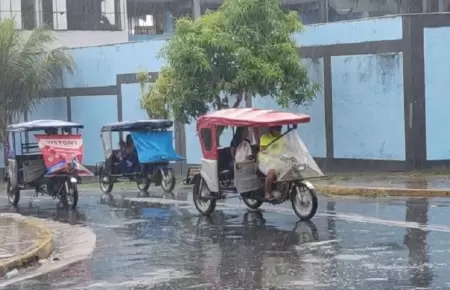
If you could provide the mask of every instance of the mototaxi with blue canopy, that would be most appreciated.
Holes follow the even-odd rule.
[[[105,154],[105,161],[97,164],[96,168],[96,172],[99,176],[100,189],[105,193],[111,193],[114,183],[123,179],[136,182],[139,189],[146,192],[152,182],[161,187],[166,192],[172,191],[176,183],[175,171],[169,167],[169,163],[184,160],[180,155],[176,153],[173,147],[173,133],[170,129],[173,125],[173,121],[161,119],[154,119],[152,120],[124,121],[105,125],[101,129],[101,136],[103,147]],[[113,133],[118,133],[120,141],[114,149]],[[124,131],[126,134],[125,141],[122,139]]]

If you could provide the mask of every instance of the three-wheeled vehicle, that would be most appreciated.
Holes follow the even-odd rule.
[[[81,176],[93,176],[93,174],[82,165],[83,151],[82,137],[79,132],[84,126],[76,123],[57,120],[36,120],[32,121],[14,124],[7,126],[10,143],[7,149],[8,155],[7,168],[4,180],[7,186],[7,193],[10,203],[16,206],[20,199],[20,192],[24,189],[35,189],[35,196],[47,194],[60,201],[65,207],[76,208],[79,196],[77,184],[81,181]],[[19,146],[17,146],[16,134],[19,134]],[[38,133],[30,136],[29,132]],[[34,142],[29,141],[34,138]]]
[[[198,211],[204,215],[210,215],[214,211],[217,199],[225,199],[229,194],[241,196],[245,204],[252,209],[257,209],[265,202],[278,205],[290,199],[294,211],[301,220],[309,220],[315,215],[318,205],[317,195],[313,184],[304,179],[323,176],[322,172],[315,162],[297,133],[297,124],[310,122],[310,116],[278,111],[247,108],[234,108],[221,110],[198,118],[197,123],[197,130],[203,155],[200,169],[193,167],[189,168],[186,181],[193,184],[193,200]],[[224,127],[247,127],[257,141],[251,144],[251,152],[254,157],[237,162],[233,159],[230,147],[218,148],[219,136]],[[265,199],[264,188],[265,176],[258,165],[261,154],[265,154],[265,158],[270,157],[270,164],[276,171],[276,179],[271,188],[273,194],[277,194],[276,198]],[[285,130],[271,142],[260,152],[259,139],[263,133],[271,127],[279,127],[284,126]],[[282,146],[282,150],[268,150],[275,145]]]
[[[101,128],[101,135],[105,156],[105,161],[96,164],[96,173],[99,177],[100,189],[107,194],[111,192],[116,181],[125,180],[135,181],[139,190],[146,192],[153,181],[157,187],[160,185],[165,192],[171,192],[174,188],[176,184],[176,178],[174,170],[168,166],[170,162],[185,160],[174,151],[173,144],[173,131],[167,130],[173,126],[173,121],[169,120],[155,120],[124,121],[106,125]],[[113,132],[118,132],[121,138],[123,132],[129,132],[126,138],[126,142],[122,141],[119,142],[119,149],[113,149]]]

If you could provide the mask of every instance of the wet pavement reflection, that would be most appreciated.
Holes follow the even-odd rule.
[[[31,201],[30,206],[18,209],[22,214],[50,218],[73,224],[81,224],[92,228],[97,235],[97,246],[92,258],[60,271],[11,286],[6,289],[253,289],[445,289],[449,287],[447,276],[448,262],[450,255],[450,227],[444,226],[447,222],[446,201],[437,199],[334,200],[321,197],[318,215],[310,222],[299,222],[288,207],[267,207],[260,211],[249,211],[237,200],[222,204],[210,218],[202,217],[197,213],[186,191],[170,194],[157,194],[151,198],[136,198],[136,193],[124,192],[111,197],[102,196],[97,192],[84,193],[78,210],[74,212],[59,209],[52,200]],[[0,211],[11,211],[5,200],[0,198]],[[433,224],[433,231],[425,226]]]

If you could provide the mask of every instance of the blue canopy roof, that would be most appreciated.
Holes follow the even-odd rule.
[[[44,130],[50,128],[84,128],[83,125],[77,123],[58,120],[35,120],[19,123],[8,125],[6,129],[9,132],[18,132],[33,131]]]
[[[173,126],[173,120],[155,119],[150,120],[146,120],[128,121],[123,121],[105,125],[101,129],[101,131],[146,131],[158,129],[167,129]]]
[[[138,156],[139,162],[143,164],[148,163],[154,163],[174,161],[180,161],[185,159],[180,156],[174,151],[173,144],[172,131],[154,132],[151,131],[147,132],[132,132],[131,135],[134,142],[135,148]]]

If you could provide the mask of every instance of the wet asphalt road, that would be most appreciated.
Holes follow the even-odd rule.
[[[6,289],[31,289],[35,290],[54,289],[331,289],[381,289],[450,289],[450,277],[448,273],[450,254],[449,202],[444,199],[425,200],[419,199],[353,200],[347,199],[332,200],[321,196],[319,212],[311,223],[298,222],[289,205],[269,206],[258,212],[247,211],[244,205],[236,198],[218,206],[215,214],[210,218],[201,217],[196,211],[191,200],[191,195],[185,190],[163,195],[156,190],[152,198],[136,198],[137,192],[130,188],[127,192],[114,192],[115,199],[103,199],[98,190],[83,191],[78,211],[72,212],[57,209],[56,202],[48,198],[36,200],[22,197],[20,210],[22,214],[56,219],[65,222],[82,224],[92,228],[97,236],[97,247],[91,259],[51,274],[19,283]],[[6,197],[0,196],[0,212],[14,211],[7,203]]]

